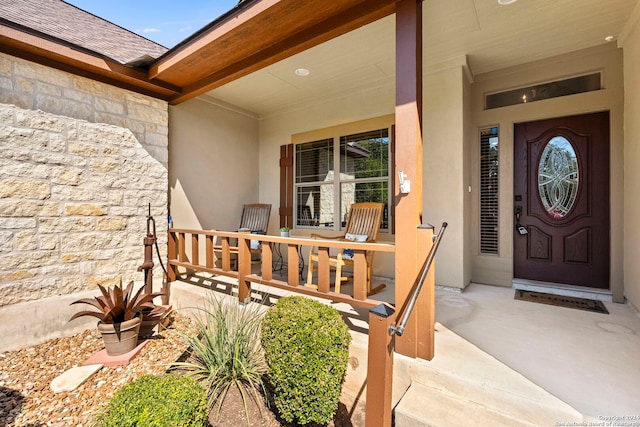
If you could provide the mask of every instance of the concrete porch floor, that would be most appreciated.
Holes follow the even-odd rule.
[[[640,425],[640,316],[630,305],[604,302],[610,315],[515,300],[514,289],[472,284],[462,294],[439,289],[436,294],[436,319],[442,325],[527,378],[589,418],[635,416],[635,425]],[[436,355],[439,344],[436,340]]]
[[[478,426],[559,425],[563,423],[600,422],[606,417],[640,416],[640,318],[629,305],[604,302],[611,314],[607,315],[514,300],[514,289],[472,284],[463,293],[446,290],[436,290],[436,319],[435,356],[432,362],[395,355],[393,401],[396,427],[474,425]],[[347,375],[344,392],[356,403],[364,399],[366,382],[367,310],[356,309],[344,304],[334,304],[352,330],[351,362]],[[233,280],[222,278],[193,278],[172,284],[174,307],[189,306],[207,288],[223,293],[233,293]],[[255,298],[287,296],[284,291],[255,286]],[[393,283],[388,283],[386,289],[374,298],[389,301],[393,299]],[[201,286],[191,286],[184,283],[191,282]]]

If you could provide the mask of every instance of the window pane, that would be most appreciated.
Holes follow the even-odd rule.
[[[384,177],[388,176],[389,159],[389,143],[388,129],[378,130],[340,137],[340,164],[341,179],[354,179],[377,177]]]
[[[538,101],[546,99],[582,93],[601,89],[601,73],[597,72],[589,75],[580,76],[552,82],[491,94],[485,96],[486,109],[490,109],[519,104]]]
[[[538,183],[540,198],[547,212],[554,218],[563,218],[570,212],[576,201],[579,185],[579,171],[576,153],[571,143],[564,136],[556,136],[549,141],[542,153],[538,168]]]
[[[296,183],[320,182],[333,180],[333,139],[326,139],[318,141],[300,144],[296,145]]]
[[[481,130],[480,145],[480,252],[490,254],[498,254],[499,196],[499,161],[498,152],[499,148],[498,127]]]
[[[345,227],[348,211],[353,203],[366,202],[379,202],[385,205],[383,213],[381,229],[388,229],[388,181],[378,181],[374,182],[354,182],[341,184],[341,205],[340,209],[341,227]]]
[[[296,189],[297,213],[296,226],[309,226],[332,227],[334,220],[334,197],[333,184],[325,184],[327,185],[305,186],[301,186]]]

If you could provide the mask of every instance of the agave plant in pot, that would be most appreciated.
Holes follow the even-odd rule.
[[[92,298],[84,298],[73,302],[72,304],[89,304],[98,310],[81,311],[73,315],[70,320],[83,316],[92,316],[98,318],[98,329],[102,335],[107,355],[114,356],[126,353],[134,349],[137,344],[143,310],[152,310],[157,309],[152,299],[163,294],[159,292],[153,293],[144,293],[144,286],[134,293],[134,282],[132,281],[123,289],[122,282],[112,288],[108,288],[98,285],[102,295]]]

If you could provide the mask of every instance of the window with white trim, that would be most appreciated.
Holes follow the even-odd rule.
[[[295,146],[295,198],[296,226],[340,230],[345,224],[350,205],[359,202],[380,202],[385,204],[381,229],[389,230],[390,176],[390,128],[383,128],[376,130],[300,143]]]

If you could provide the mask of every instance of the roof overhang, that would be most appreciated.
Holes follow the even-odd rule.
[[[181,89],[168,83],[159,81],[151,81],[146,70],[125,65],[96,53],[23,27],[1,20],[0,25],[0,50],[4,53],[79,75],[127,89],[157,98],[169,100],[181,94]]]
[[[393,13],[397,0],[344,0],[328,2],[324,0],[261,0],[253,3],[247,8],[221,22],[214,22],[211,26],[184,45],[169,52],[150,68],[150,77],[182,87],[183,93],[171,101],[175,104],[194,97],[281,60]]]
[[[0,22],[0,50],[5,53],[165,100],[174,105],[190,99],[298,53],[394,13],[397,0],[338,0],[329,2],[321,0],[246,0],[229,12],[146,67],[126,65],[62,41],[4,21]]]

